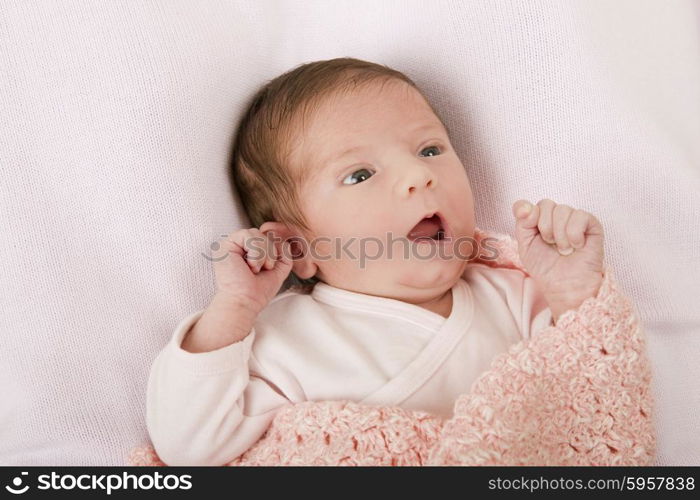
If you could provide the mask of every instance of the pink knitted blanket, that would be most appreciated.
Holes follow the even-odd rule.
[[[531,339],[516,344],[493,360],[489,370],[481,375],[467,392],[456,398],[453,417],[446,419],[420,411],[411,411],[395,407],[371,407],[348,401],[328,401],[299,403],[280,410],[265,434],[253,447],[227,465],[650,465],[654,454],[655,440],[652,423],[651,373],[643,335],[634,307],[618,288],[610,269],[606,268],[602,285],[597,296],[587,299],[578,309],[568,311],[559,318],[557,325],[540,330]],[[498,252],[481,252],[477,261],[496,267],[522,268],[515,240],[510,237],[476,229],[475,239]],[[150,444],[131,450],[128,465],[163,465]]]

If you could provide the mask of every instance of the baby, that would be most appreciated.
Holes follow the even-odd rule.
[[[603,279],[603,231],[598,219],[586,212],[545,199],[533,204],[521,199],[512,205],[519,256],[528,273],[472,262],[475,222],[472,191],[467,174],[438,115],[408,76],[385,66],[350,58],[307,63],[274,79],[257,93],[236,132],[232,178],[255,227],[237,231],[220,242],[220,254],[213,259],[217,288],[209,307],[184,319],[153,363],[148,383],[147,427],[158,455],[168,465],[223,465],[249,449],[264,433],[280,407],[304,401],[350,400],[369,405],[396,406],[451,417],[454,401],[487,368],[495,356],[557,321],[560,315],[596,295]],[[300,281],[307,286],[284,289],[290,280]]]

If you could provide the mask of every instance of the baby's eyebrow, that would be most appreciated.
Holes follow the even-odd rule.
[[[329,167],[353,152],[361,151],[365,147],[361,146],[354,146],[342,151],[339,155],[335,156],[331,156],[325,160],[323,164],[325,169]],[[449,132],[445,125],[431,124],[427,124],[414,128],[412,132],[413,134],[420,132],[427,130],[446,131],[449,137]]]
[[[331,165],[329,164],[334,163],[340,160],[346,156],[354,152],[360,151],[365,148],[362,146],[356,146],[347,149],[340,153],[339,155],[330,157],[328,161],[327,160],[326,165]]]
[[[421,126],[418,127],[413,130],[413,133],[420,132],[420,131],[429,130],[433,129],[442,131],[444,127],[446,126],[433,123],[432,124],[428,124]]]

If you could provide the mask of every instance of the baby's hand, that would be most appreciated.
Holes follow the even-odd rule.
[[[218,256],[212,259],[214,265],[218,296],[234,302],[242,303],[260,312],[277,293],[292,269],[291,251],[288,240],[283,242],[270,231],[265,234],[256,228],[238,230],[219,242]]]
[[[516,235],[520,259],[528,273],[536,280],[548,301],[555,322],[564,311],[577,308],[585,299],[596,295],[602,282],[604,264],[603,229],[597,218],[585,211],[556,203],[548,199],[542,199],[535,206],[524,200],[517,200],[513,206],[513,213],[516,218]]]

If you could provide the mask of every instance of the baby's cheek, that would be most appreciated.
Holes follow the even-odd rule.
[[[333,258],[333,238],[323,236],[319,236],[309,241],[309,249],[311,256],[314,260],[321,260],[327,262]]]
[[[366,270],[384,254],[383,242],[379,238],[368,236],[360,236],[356,237],[345,237],[343,246],[337,249],[339,253],[339,258],[342,259],[342,265],[355,271]]]

